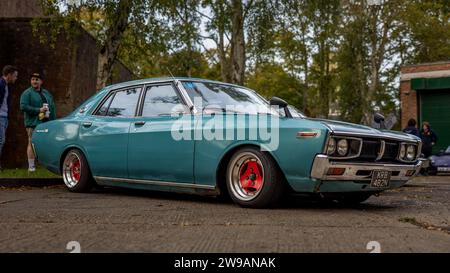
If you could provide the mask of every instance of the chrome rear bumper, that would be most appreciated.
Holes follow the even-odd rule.
[[[319,180],[330,180],[341,181],[345,180],[356,181],[370,181],[372,176],[372,171],[377,170],[391,171],[391,180],[398,181],[406,181],[412,179],[420,170],[422,162],[420,161],[411,165],[401,164],[366,163],[330,161],[328,155],[316,155],[311,172],[311,178]],[[345,172],[341,175],[329,175],[328,172],[330,168],[345,168]],[[407,176],[407,171],[415,171],[413,175]]]

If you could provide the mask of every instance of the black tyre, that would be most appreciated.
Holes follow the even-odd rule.
[[[232,156],[229,162],[226,173],[226,183],[229,195],[233,201],[243,207],[260,208],[269,207],[275,205],[279,201],[285,190],[285,184],[284,177],[279,169],[277,165],[269,154],[262,152],[258,149],[253,147],[247,147],[239,150]]]
[[[373,194],[374,193],[356,193],[352,194],[349,194],[343,195],[335,199],[341,204],[343,205],[350,206],[357,205],[365,201],[370,198]]]
[[[426,169],[425,173],[431,176],[436,176],[438,174],[437,169],[438,168],[430,168]]]
[[[76,149],[71,149],[66,155],[63,162],[62,169],[62,174],[64,182],[69,191],[76,192],[89,192],[96,184],[91,174],[91,172],[86,159],[82,152]]]

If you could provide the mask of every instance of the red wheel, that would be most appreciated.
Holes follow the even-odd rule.
[[[64,160],[62,168],[62,174],[64,182],[67,187],[70,191],[79,192],[85,192],[90,190],[95,183],[92,178],[86,159],[82,153],[78,150],[75,149],[68,152]]]
[[[241,149],[234,154],[229,163],[227,171],[227,187],[231,198],[237,203],[242,206],[251,207],[266,207],[275,204],[282,194],[284,187],[284,178],[272,158],[266,153],[261,152],[256,148],[251,147]]]

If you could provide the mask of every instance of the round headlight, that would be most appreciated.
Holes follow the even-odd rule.
[[[340,141],[339,139],[337,146],[337,150],[339,155],[344,156],[347,154],[348,150],[348,143],[346,139],[341,139]]]
[[[414,145],[408,145],[406,152],[406,158],[409,160],[413,160],[415,157],[416,156],[415,147]]]
[[[400,156],[399,154],[400,159],[404,159],[406,154],[406,145],[401,145],[400,152]]]
[[[327,153],[328,155],[332,155],[335,152],[336,148],[336,142],[334,138],[330,138],[328,144],[327,149]]]

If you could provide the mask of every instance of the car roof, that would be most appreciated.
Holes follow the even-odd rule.
[[[200,78],[182,77],[160,77],[156,78],[148,78],[130,81],[122,82],[107,86],[105,89],[109,89],[108,90],[120,88],[128,86],[136,85],[154,83],[159,82],[176,81],[174,80],[187,81],[197,81],[215,83],[219,84],[223,84],[248,89],[248,88],[241,86],[233,84],[217,81],[204,79]]]

